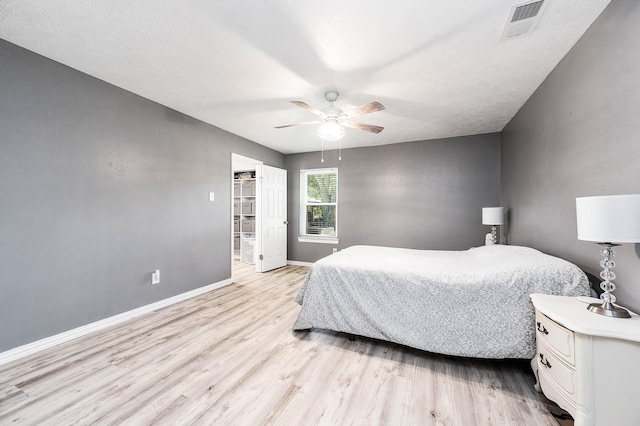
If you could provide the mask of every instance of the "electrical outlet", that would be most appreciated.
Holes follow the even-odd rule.
[[[155,270],[152,274],[152,285],[159,284],[160,282],[160,272],[159,270]]]

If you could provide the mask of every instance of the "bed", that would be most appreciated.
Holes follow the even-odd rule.
[[[589,296],[590,289],[587,277],[578,267],[566,261],[527,247],[495,245],[460,251],[419,250],[372,246],[352,246],[320,260],[312,265],[295,299],[302,306],[293,330],[325,329],[394,342],[430,352],[457,356],[487,358],[515,358],[530,359],[535,356],[534,308],[528,295],[539,293],[573,296]]]

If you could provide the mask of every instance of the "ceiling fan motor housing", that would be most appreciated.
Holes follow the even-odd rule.
[[[339,108],[335,107],[333,105],[323,109],[322,111],[326,116],[327,119],[337,119],[342,118],[346,116],[343,111]]]

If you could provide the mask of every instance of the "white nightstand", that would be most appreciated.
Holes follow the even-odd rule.
[[[640,395],[637,390],[640,383],[640,317],[634,314],[631,319],[612,318],[588,312],[587,303],[572,297],[532,294],[531,298],[536,311],[536,321],[537,353],[531,364],[538,381],[536,388],[572,415],[576,426],[592,425],[605,426],[640,425]]]

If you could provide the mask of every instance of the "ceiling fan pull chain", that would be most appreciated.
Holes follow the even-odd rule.
[[[321,162],[324,163],[324,139],[320,139],[322,140],[322,155]]]
[[[341,161],[341,140],[340,138],[338,142],[339,146],[339,155],[338,160]]]

